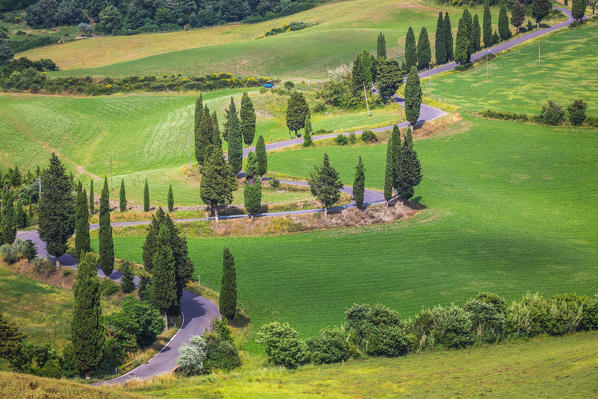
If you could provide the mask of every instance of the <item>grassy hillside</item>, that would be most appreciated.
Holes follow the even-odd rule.
[[[385,32],[390,56],[402,55],[404,37],[410,25],[418,32],[424,24],[430,33],[434,33],[439,9],[435,3],[415,0],[351,0],[332,3],[286,17],[255,24],[238,24],[181,32],[120,37],[97,38],[38,49],[20,54],[34,59],[51,58],[69,75],[120,76],[136,74],[165,73],[199,74],[226,71],[236,75],[271,76],[286,78],[319,78],[326,77],[327,70],[351,62],[357,52],[364,48],[375,50],[377,36],[379,31]],[[319,25],[300,31],[286,33],[263,39],[255,40],[271,29],[293,21],[312,22]],[[451,20],[455,29],[462,8],[451,9]],[[495,9],[495,19],[499,15]]]
[[[162,378],[148,384],[131,384],[125,388],[151,397],[172,398],[220,398],[224,399],[243,398],[295,398],[302,399],[325,398],[445,398],[449,397],[536,398],[582,398],[597,397],[598,389],[595,382],[598,378],[598,333],[590,332],[559,338],[542,337],[530,341],[471,348],[464,350],[417,354],[397,359],[376,358],[336,365],[306,367],[296,371],[269,369],[186,379]]]
[[[471,71],[451,73],[433,79],[431,92],[426,81],[424,88],[425,95],[432,93],[435,97],[441,96],[443,101],[460,105],[469,110],[478,111],[489,109],[518,112],[540,113],[541,105],[550,99],[565,106],[579,98],[584,99],[588,104],[588,113],[598,116],[598,64],[591,59],[591,55],[598,53],[598,42],[594,39],[598,33],[598,24],[593,23],[574,29],[568,29],[519,47],[497,58],[489,63],[489,82],[486,82],[486,65],[483,61],[479,67]],[[538,46],[541,50],[541,63],[538,64]]]
[[[189,239],[190,253],[203,282],[213,288],[219,288],[223,247],[228,246],[236,257],[239,299],[257,326],[272,319],[286,319],[306,337],[320,328],[342,322],[345,308],[354,303],[383,303],[397,309],[405,316],[412,315],[424,306],[462,302],[482,290],[492,291],[512,299],[532,290],[548,295],[558,292],[595,293],[598,286],[598,274],[594,266],[598,255],[597,204],[598,180],[593,172],[598,154],[598,136],[595,131],[553,128],[467,118],[472,127],[465,133],[417,141],[415,146],[422,160],[424,179],[416,194],[418,201],[430,208],[413,219],[376,227],[280,236],[206,239]],[[304,149],[270,154],[270,170],[305,177],[326,151],[345,183],[351,183],[358,156],[362,155],[366,168],[366,186],[383,187],[385,145]],[[142,237],[115,238],[116,256],[141,261]]]

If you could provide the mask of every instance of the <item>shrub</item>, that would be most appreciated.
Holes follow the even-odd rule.
[[[152,344],[156,339],[157,335],[161,333],[164,329],[164,321],[159,311],[154,307],[148,303],[132,297],[128,297],[121,303],[122,311],[105,316],[105,323],[108,329],[112,331],[122,331],[134,338],[138,347],[146,347]]]
[[[68,268],[64,268],[63,270],[62,268],[62,273],[63,277],[67,277],[71,275],[72,274],[72,270]]]
[[[377,356],[396,357],[408,354],[410,346],[410,341],[405,328],[400,325],[383,325],[381,326],[372,326],[369,331],[367,340],[366,353],[371,356]]]
[[[298,334],[288,323],[273,322],[262,326],[257,335],[256,342],[265,346],[265,350],[268,356],[268,360],[271,364],[283,366],[290,369],[294,369],[303,364],[307,361],[306,343],[300,340]]]
[[[558,336],[562,335],[583,329],[582,325],[584,314],[584,309],[589,303],[589,298],[579,296],[572,294],[566,294],[564,295],[556,295],[551,298],[549,302],[549,315],[547,329],[547,334]]]
[[[356,347],[350,350],[370,355],[391,356],[398,356],[408,349],[409,344],[407,334],[401,321],[398,313],[380,304],[372,306],[355,304],[347,310],[345,324],[346,328],[349,333],[349,344]],[[392,336],[393,340],[388,341],[387,336]]]
[[[36,273],[40,275],[48,275],[56,273],[56,266],[55,262],[53,262],[47,259],[37,257],[39,258],[34,259],[33,264],[33,268]]]
[[[183,345],[179,350],[179,356],[177,360],[178,371],[185,376],[198,375],[204,371],[204,362],[206,359],[206,344],[204,340],[201,336],[192,336],[188,345]]]
[[[569,119],[572,125],[578,126],[584,123],[586,118],[586,114],[587,104],[583,100],[579,99],[570,104],[567,109],[568,113]]]
[[[63,371],[56,359],[51,359],[46,361],[44,365],[39,370],[36,374],[43,377],[52,378],[58,379],[63,377]]]
[[[323,364],[336,363],[345,361],[349,358],[350,354],[348,345],[346,341],[346,336],[344,330],[340,328],[325,328],[320,331],[318,336],[311,338],[306,341],[309,357],[314,364]]]
[[[462,308],[452,304],[448,307],[438,306],[432,309],[432,332],[434,344],[439,347],[444,348],[463,348],[473,343],[472,330],[472,324],[469,313]]]
[[[348,140],[346,136],[342,134],[338,134],[335,139],[336,144],[343,146],[348,144]]]
[[[100,284],[100,290],[101,296],[107,298],[115,294],[119,291],[119,287],[116,283],[109,279],[104,278],[106,279],[101,279]]]
[[[36,258],[37,254],[37,249],[35,245],[31,240],[26,240],[23,249],[23,256],[29,261],[31,261]]]
[[[326,104],[322,102],[318,102],[313,106],[311,110],[315,113],[322,113],[326,112]]]
[[[209,372],[214,369],[231,370],[241,366],[241,361],[237,350],[231,342],[223,340],[218,334],[212,332],[207,334],[203,337],[206,342],[206,359],[204,365],[205,370]]]
[[[362,133],[361,138],[362,142],[367,144],[368,143],[374,143],[378,141],[378,139],[375,133],[369,130],[367,130]]]
[[[472,325],[473,335],[473,339],[478,342],[487,343],[492,343],[501,341],[504,335],[505,323],[505,319],[503,313],[496,308],[493,304],[482,301],[476,298],[467,302],[464,306],[464,311],[469,312]]]
[[[351,132],[348,137],[348,139],[351,144],[355,144],[357,142],[357,138],[354,132]]]
[[[17,262],[19,258],[19,256],[14,246],[10,244],[5,244],[1,246],[0,247],[0,254],[4,260],[5,261],[9,264],[13,264]]]
[[[270,184],[273,189],[277,190],[280,186],[280,181],[276,177],[272,177]]]
[[[506,321],[507,333],[514,337],[532,337],[546,331],[549,323],[549,308],[544,298],[537,294],[527,294],[518,302],[513,302],[508,308],[506,314]]]
[[[284,87],[286,90],[290,90],[294,88],[295,86],[293,82],[289,81],[285,81],[284,83]]]
[[[556,125],[561,124],[564,120],[565,112],[562,107],[558,104],[554,102],[549,100],[547,104],[543,106],[542,110],[538,118],[539,122],[550,125]]]

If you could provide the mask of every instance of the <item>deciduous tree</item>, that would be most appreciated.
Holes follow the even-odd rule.
[[[298,135],[298,130],[303,129],[305,125],[306,116],[310,114],[309,108],[305,99],[302,93],[297,91],[293,91],[288,101],[287,111],[286,118],[286,122],[287,126],[290,130],[295,132],[295,137],[299,136]]]
[[[396,94],[396,92],[401,85],[403,81],[404,74],[398,61],[394,59],[382,59],[377,61],[377,87],[383,101],[386,102]]]
[[[572,13],[572,17],[577,21],[581,21],[585,15],[586,10],[587,6],[587,0],[573,0],[572,3],[571,11]]]

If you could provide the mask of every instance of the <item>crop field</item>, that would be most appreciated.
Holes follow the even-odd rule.
[[[433,79],[431,92],[427,80],[423,86],[425,95],[441,96],[443,101],[459,105],[468,110],[477,111],[488,109],[539,114],[543,103],[550,99],[565,106],[580,98],[588,103],[588,114],[598,117],[598,78],[598,64],[592,61],[591,54],[598,54],[598,43],[595,39],[598,34],[598,25],[594,23],[579,28],[563,30],[549,36],[521,46],[501,55],[488,63],[489,81],[486,83],[486,65],[483,61],[475,70],[449,73]],[[541,52],[541,64],[537,63],[539,47]]]
[[[37,49],[19,54],[33,59],[52,58],[60,67],[63,75],[119,76],[161,73],[180,73],[191,75],[225,71],[241,76],[268,76],[280,78],[325,78],[328,70],[351,62],[357,52],[364,48],[375,50],[377,35],[381,30],[386,36],[389,55],[396,56],[403,54],[404,37],[410,25],[418,33],[422,26],[426,26],[432,40],[436,27],[436,18],[441,8],[429,1],[407,0],[351,0],[334,2],[290,16],[255,24],[236,24],[179,32],[118,37],[96,38]],[[307,29],[255,40],[271,29],[293,21],[310,22],[318,24]],[[455,30],[462,9],[449,7],[452,25]],[[495,20],[498,16],[498,9],[493,8]],[[480,7],[472,10],[481,14]]]
[[[304,336],[311,336],[321,327],[342,323],[345,309],[353,303],[382,303],[397,309],[406,317],[435,304],[462,303],[480,291],[491,291],[512,299],[532,290],[547,295],[559,292],[595,293],[598,286],[598,273],[595,267],[598,254],[597,207],[598,180],[594,172],[598,151],[597,130],[557,128],[478,119],[465,116],[470,128],[464,133],[416,141],[415,146],[423,165],[424,180],[416,192],[416,200],[429,208],[411,219],[380,226],[279,236],[202,239],[189,238],[190,253],[203,284],[218,290],[221,276],[222,247],[229,246],[236,259],[239,300],[257,326],[274,319],[288,320]],[[358,155],[362,155],[366,168],[366,187],[383,187],[385,145],[357,146],[304,149],[270,154],[269,161],[272,171],[305,177],[326,151],[345,183],[351,184]],[[142,237],[115,237],[117,257],[141,261]]]

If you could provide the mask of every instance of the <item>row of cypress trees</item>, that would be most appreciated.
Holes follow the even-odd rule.
[[[431,63],[431,49],[427,29],[423,26],[420,32],[417,44],[417,46],[413,29],[409,27],[406,37],[405,46],[405,70],[409,72],[414,65],[418,69],[424,69],[429,67]]]
[[[421,181],[423,177],[419,160],[413,147],[412,132],[411,128],[408,128],[402,141],[398,126],[395,125],[387,145],[386,165],[384,189],[384,197],[388,203],[392,199],[394,195],[398,195],[404,203],[413,197],[414,189]]]

